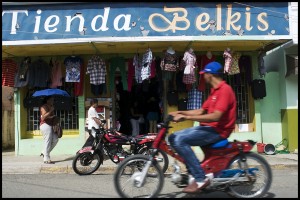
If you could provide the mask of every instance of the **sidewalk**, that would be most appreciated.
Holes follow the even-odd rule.
[[[2,152],[2,174],[30,174],[53,173],[64,173],[75,174],[72,168],[72,161],[75,155],[68,155],[52,156],[53,161],[55,161],[55,164],[44,164],[42,157],[36,156],[15,156],[14,150],[9,152]],[[280,154],[272,155],[260,154],[266,159],[273,169],[280,169],[293,168],[298,170],[298,154],[293,153],[289,154]],[[117,165],[110,160],[105,160],[96,173],[103,173],[108,174],[114,173],[115,169]],[[173,158],[169,157],[169,168],[167,172],[172,172],[172,168]]]

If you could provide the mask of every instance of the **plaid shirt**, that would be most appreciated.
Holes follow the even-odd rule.
[[[104,61],[98,56],[94,56],[88,61],[87,70],[86,74],[90,74],[90,83],[95,85],[99,85],[104,83],[106,82],[105,78],[106,74],[106,66]]]
[[[201,108],[202,100],[202,92],[201,92],[198,90],[194,88],[195,89],[191,89],[188,93],[188,99],[187,106],[187,110],[192,110],[199,109]]]
[[[183,83],[188,84],[192,84],[196,82],[196,79],[194,74],[184,74],[183,77]]]

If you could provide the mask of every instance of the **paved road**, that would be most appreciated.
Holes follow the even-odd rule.
[[[86,198],[90,197],[95,198],[117,198],[118,196],[115,191],[112,180],[113,176],[112,174],[99,173],[87,176],[79,176],[75,174],[2,174],[2,198],[12,197],[21,198],[53,198],[57,197],[68,198],[81,198],[85,197]],[[266,197],[271,198],[298,198],[298,171],[295,169],[283,169],[279,170],[273,170],[273,183]],[[182,189],[176,187],[170,182],[170,178],[166,178],[164,187],[159,197],[162,198],[230,198],[228,195],[222,192],[215,192],[207,194],[189,195],[180,192]]]

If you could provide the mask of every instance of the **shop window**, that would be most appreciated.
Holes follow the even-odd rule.
[[[74,96],[72,98],[72,108],[69,110],[56,110],[54,111],[55,115],[59,117],[60,119],[61,125],[64,131],[64,135],[78,135],[79,133],[79,120],[78,101],[78,97]],[[26,131],[27,135],[40,136],[43,134],[40,131],[40,112],[39,107],[35,107],[27,109],[27,126]],[[73,94],[73,89],[72,84],[68,83],[64,83],[64,85],[59,89],[66,90],[69,94]]]

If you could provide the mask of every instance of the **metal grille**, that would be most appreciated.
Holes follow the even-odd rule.
[[[55,115],[59,117],[60,119],[62,128],[66,130],[71,129],[79,129],[78,118],[79,120],[78,107],[78,97],[73,97],[73,101],[72,110],[68,111],[62,110],[54,111]],[[32,131],[39,130],[40,118],[40,112],[39,107],[33,107],[35,108],[28,109],[27,115],[27,131]]]
[[[249,94],[249,86],[246,80],[245,72],[242,72],[238,75],[224,75],[224,79],[233,89],[236,95],[237,103],[237,117],[236,124],[245,124],[252,123],[250,120],[250,115]],[[203,102],[206,100],[210,92],[210,88],[209,85],[206,85],[206,89],[202,96]],[[237,84],[237,80],[238,76],[240,76],[240,80],[239,84]]]

